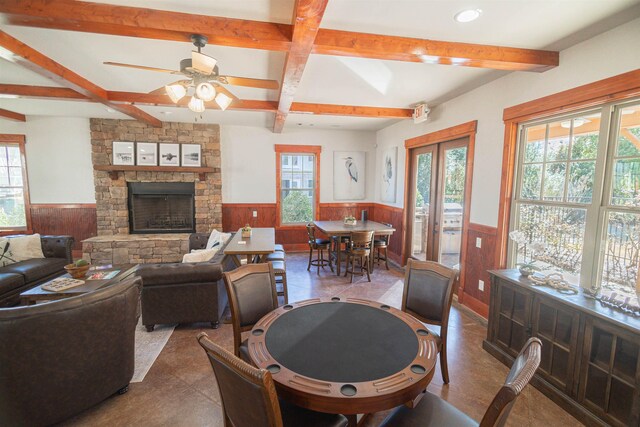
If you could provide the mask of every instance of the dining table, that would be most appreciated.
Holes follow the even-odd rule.
[[[251,228],[251,237],[242,237],[242,229],[238,230],[224,249],[224,254],[229,256],[237,267],[242,266],[241,257],[245,257],[248,263],[261,262],[265,262],[267,255],[275,251],[275,228]]]
[[[337,275],[341,276],[341,269],[342,251],[340,239],[345,236],[349,236],[351,232],[366,231],[374,231],[374,236],[379,236],[392,235],[395,229],[385,224],[369,220],[365,221],[357,221],[352,225],[345,224],[344,221],[314,221],[316,229],[330,237],[332,242],[335,241],[334,249],[330,249],[330,259],[335,262]],[[369,260],[369,271],[371,271],[373,266],[373,246]]]
[[[369,414],[390,409],[403,404],[413,408],[432,379],[438,351],[435,336],[428,331],[421,322],[406,313],[383,303],[356,298],[337,297],[315,298],[284,305],[269,313],[259,320],[252,329],[248,339],[249,356],[256,367],[270,371],[279,396],[293,404],[315,411],[347,415],[350,426],[357,425],[357,414]]]

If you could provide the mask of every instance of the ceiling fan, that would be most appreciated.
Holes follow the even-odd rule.
[[[216,59],[200,52],[208,40],[204,35],[193,34],[191,40],[198,50],[192,52],[191,58],[187,58],[180,61],[180,71],[152,67],[113,62],[104,62],[104,64],[109,65],[153,71],[182,75],[189,79],[183,79],[149,92],[151,94],[156,94],[164,92],[176,103],[186,95],[193,88],[193,94],[187,106],[193,111],[199,113],[205,111],[205,102],[214,100],[223,111],[235,100],[240,100],[222,85],[230,85],[269,89],[279,89],[278,81],[272,80],[258,79],[220,75]]]

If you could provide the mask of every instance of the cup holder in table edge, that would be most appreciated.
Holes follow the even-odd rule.
[[[410,367],[410,368],[413,373],[418,374],[425,374],[426,372],[426,368],[420,365],[416,364],[415,364]]]
[[[357,393],[357,388],[354,386],[350,384],[344,384],[340,389],[341,394],[351,397],[351,396],[355,396]]]
[[[289,310],[293,309],[293,306],[289,304],[285,305],[283,307],[284,310]]]
[[[339,297],[332,297],[331,300],[332,301],[336,302],[341,300],[341,298]]]
[[[257,336],[259,336],[263,334],[264,332],[264,330],[262,329],[256,329],[252,331],[252,335]]]
[[[429,331],[425,329],[417,329],[416,332],[418,335],[425,336],[429,335]]]
[[[388,305],[384,304],[380,306],[380,308],[386,310],[390,310],[391,307]]]
[[[271,374],[275,374],[280,372],[281,369],[280,366],[281,365],[273,364],[266,367],[266,368]]]

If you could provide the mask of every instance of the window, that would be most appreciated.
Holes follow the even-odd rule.
[[[596,290],[615,292],[622,298],[635,296],[636,285],[640,287],[638,276],[640,253],[640,102],[608,105],[572,115],[523,125],[520,130],[517,170],[511,216],[511,229],[524,233],[523,243],[510,242],[510,265],[533,262],[544,274],[559,272],[571,283]]]
[[[276,145],[278,179],[277,192],[277,204],[279,209],[278,218],[278,225],[296,225],[305,224],[313,220],[316,216],[319,190],[317,182],[317,173],[319,166],[320,147],[314,146],[304,146]]]
[[[0,229],[26,229],[28,224],[27,222],[26,207],[28,204],[27,196],[28,192],[26,181],[26,170],[23,161],[23,143],[20,142],[12,143],[1,142],[6,139],[15,139],[16,135],[0,135],[0,176]],[[19,140],[23,141],[21,135]]]

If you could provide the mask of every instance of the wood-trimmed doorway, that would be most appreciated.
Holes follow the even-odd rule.
[[[410,256],[416,259],[438,261],[460,269],[459,286],[461,292],[464,288],[464,267],[466,259],[467,233],[469,222],[475,140],[477,121],[471,121],[463,124],[432,133],[406,140],[405,145],[406,150],[403,255],[404,264]],[[458,169],[462,169],[464,174],[459,180],[465,184],[455,201],[450,193],[451,173],[450,167],[454,152],[458,158]],[[461,302],[463,292],[458,293]],[[421,190],[417,190],[420,182]]]

